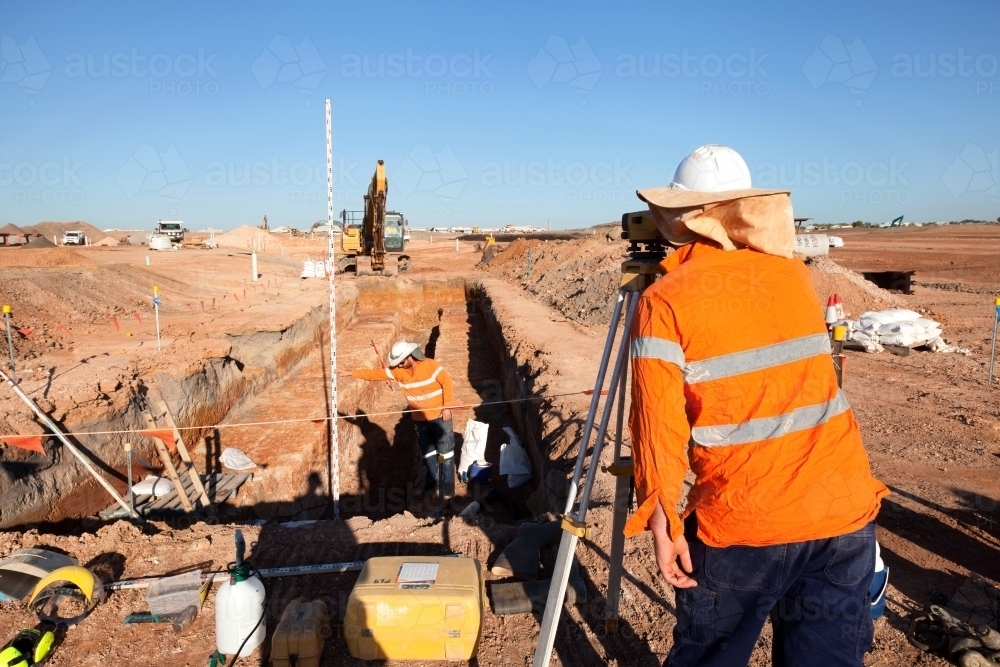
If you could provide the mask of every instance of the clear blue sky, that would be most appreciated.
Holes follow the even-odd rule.
[[[623,211],[640,209],[633,190],[668,183],[681,157],[703,143],[726,143],[744,155],[757,185],[789,187],[798,214],[824,221],[885,221],[902,214],[916,221],[997,217],[997,148],[1000,143],[1000,5],[994,0],[967,3],[867,2],[428,3],[28,3],[0,2],[3,76],[0,85],[0,223],[81,219],[101,227],[150,228],[157,218],[183,219],[191,229],[257,224],[265,213],[272,225],[306,226],[325,216],[323,98],[333,99],[336,208],[358,208],[376,159],[385,159],[390,179],[390,207],[404,212],[414,226],[528,224],[568,227],[618,219]]]

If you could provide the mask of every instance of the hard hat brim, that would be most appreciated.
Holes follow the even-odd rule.
[[[412,355],[414,351],[420,347],[415,343],[408,343],[404,348],[403,352],[397,357],[390,352],[387,362],[390,368],[394,368],[403,362],[408,357]]]
[[[682,187],[665,186],[663,187],[637,190],[637,196],[644,202],[667,209],[693,208],[711,204],[726,202],[745,198],[779,194],[790,194],[790,190],[774,190],[755,188],[714,192],[688,190]]]

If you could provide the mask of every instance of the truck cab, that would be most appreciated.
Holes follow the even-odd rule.
[[[182,242],[186,231],[183,221],[166,221],[158,220],[155,233],[165,235],[170,239],[171,243],[178,244]]]

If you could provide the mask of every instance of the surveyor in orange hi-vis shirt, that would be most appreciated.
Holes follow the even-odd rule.
[[[873,639],[870,594],[876,556],[875,519],[887,487],[873,478],[854,414],[836,379],[822,308],[804,264],[793,256],[794,224],[789,192],[753,189],[745,162],[733,149],[711,144],[698,149],[682,161],[670,186],[637,192],[649,207],[662,235],[678,249],[660,265],[666,273],[639,297],[632,333],[633,380],[630,419],[638,508],[626,525],[627,536],[651,531],[659,570],[676,591],[677,622],[667,666],[746,666],[766,619],[772,620],[772,664],[792,666],[859,666]],[[696,475],[682,516],[676,512],[688,468]]]
[[[394,380],[403,392],[413,419],[416,423],[419,447],[428,472],[425,483],[425,491],[436,487],[443,499],[450,499],[454,494],[455,463],[454,458],[455,441],[450,407],[454,405],[453,382],[446,369],[432,359],[427,359],[416,343],[401,341],[394,344],[390,351],[387,368],[355,370],[351,373],[352,377],[372,381]],[[443,457],[443,463],[439,464],[438,456]]]

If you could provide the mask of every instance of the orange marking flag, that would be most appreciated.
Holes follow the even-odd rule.
[[[41,443],[42,436],[38,435],[29,436],[21,435],[0,435],[0,441],[12,446],[40,453],[44,455],[45,453]]]
[[[176,451],[176,444],[174,438],[173,431],[170,429],[145,429],[137,431],[138,434],[158,439],[164,442],[170,451]]]

